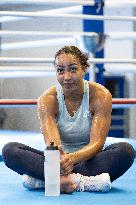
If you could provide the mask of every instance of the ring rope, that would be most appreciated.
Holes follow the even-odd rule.
[[[19,36],[50,36],[83,36],[96,37],[100,34],[99,33],[91,32],[60,32],[52,31],[54,32],[35,31],[26,31],[6,30],[2,30],[4,31],[0,31],[0,36],[4,38],[8,37]],[[106,34],[104,34],[106,38],[106,39],[115,40],[136,40],[136,32],[110,32]]]
[[[9,37],[7,38],[14,36],[83,36],[96,37],[100,34],[93,32],[58,32],[54,31],[52,32],[36,31],[23,31],[9,30],[11,31],[7,30],[2,30],[4,31],[0,31],[0,36],[4,38],[5,37]],[[107,39],[116,40],[136,40],[136,32],[110,32],[106,34],[104,34]]]
[[[55,13],[57,14],[53,13],[46,13],[42,14],[44,13],[27,12],[18,12],[4,11],[0,11],[0,16],[5,16],[22,17],[43,17],[41,18],[46,17],[53,17],[58,18],[56,17],[71,18],[80,19],[93,20],[97,20],[99,21],[104,20],[121,21],[136,21],[136,17],[130,16],[105,16],[107,15],[103,16],[94,15],[80,14],[61,14]]]
[[[39,11],[35,11],[35,13],[39,14],[52,13],[72,13],[77,14],[82,13],[82,6],[78,5],[80,6],[76,5],[78,6],[69,6],[61,8],[50,9],[46,10]],[[13,16],[9,17],[10,16],[6,17],[8,16],[0,18],[0,22],[17,21],[15,20],[19,21],[22,20],[26,20],[30,17],[27,18],[27,17],[18,18],[20,17],[11,17]]]
[[[8,31],[4,30],[6,31],[0,31],[0,35],[1,37],[8,36],[8,37],[11,36],[23,36],[21,35],[26,36],[89,36],[91,37],[98,36],[98,34],[94,32],[58,32],[54,31],[56,32],[52,32],[36,31],[17,31],[11,30],[13,31]]]
[[[21,105],[21,108],[33,108],[37,107],[37,100],[35,99],[22,99],[24,100],[20,99],[1,99],[0,102],[0,108],[20,108]],[[136,99],[113,99],[112,102],[112,108],[117,109],[122,109],[135,108],[136,106]]]
[[[37,103],[37,99],[0,99],[0,105],[36,105]],[[132,98],[133,99],[123,98],[113,98],[112,100],[112,104],[136,104],[136,99]]]
[[[50,71],[28,71],[24,70],[26,71],[5,71],[1,72],[0,70],[0,78],[4,80],[5,79],[11,79],[20,78],[18,79],[23,78],[33,78],[44,77],[48,77],[46,78],[54,76],[55,78],[56,74],[57,73]]]
[[[14,4],[40,4],[38,5],[43,4],[55,4],[53,3],[62,4],[77,4],[89,6],[94,6],[96,2],[93,0],[64,0],[66,1],[62,0],[37,0],[39,1],[35,0],[1,0],[0,3],[1,4],[9,4],[7,3]],[[121,7],[128,6],[135,6],[136,4],[136,0],[121,0],[115,1],[107,0],[103,2],[106,7],[123,6]]]
[[[55,71],[54,66],[45,66],[47,65],[41,66],[43,65],[37,66],[28,66],[22,65],[24,66],[0,66],[0,78],[8,77],[8,78],[17,76],[21,77],[25,77],[29,76],[31,77],[36,76],[40,76],[55,75]],[[115,67],[111,67],[111,65],[107,67],[106,65],[105,69],[105,72],[110,73],[116,74],[119,73],[136,73],[136,70],[135,65],[129,65],[129,67],[126,63],[127,66],[123,65],[124,66],[119,65]],[[92,67],[89,68],[93,71],[95,71],[95,67],[90,66]],[[97,70],[97,67],[96,68]]]
[[[128,0],[116,0],[118,1],[114,0],[105,0],[104,3],[105,7],[122,7],[120,8],[125,7],[125,9],[127,5],[127,9],[129,7],[136,6],[136,0],[130,0],[132,1]]]
[[[54,62],[54,58],[22,58],[16,57],[18,58],[14,57],[16,58],[12,57],[0,57],[0,62],[3,63],[52,63]],[[126,64],[136,64],[136,59],[111,59],[95,58],[90,58],[89,60],[90,64],[96,64],[111,63]]]
[[[26,99],[28,100],[24,99],[0,99],[0,105],[36,105],[37,104],[37,100],[35,99]]]
[[[17,57],[13,58],[14,57],[0,57],[0,62],[5,63],[53,63],[54,62],[54,58],[23,58],[19,57],[21,58]]]
[[[13,71],[29,71],[27,72],[31,71],[34,71],[43,72],[41,73],[46,72],[55,72],[55,71],[53,66],[0,66],[0,72],[1,72],[5,72],[6,70],[6,72]],[[1,73],[0,74],[1,77]]]
[[[136,40],[136,32],[110,32],[106,34],[106,38],[112,40]]]
[[[74,44],[76,41],[77,37],[75,35],[74,39],[73,37],[60,37],[56,39],[55,37],[53,40],[53,38],[41,40],[37,40],[23,41],[19,42],[7,43],[3,43],[1,46],[1,50],[10,50],[15,49],[30,48],[37,47],[35,48],[40,47],[45,47],[49,46],[62,45],[65,43],[65,45],[71,43],[69,44]]]
[[[16,0],[18,1],[14,0],[1,0],[0,3],[1,4],[5,4],[9,3],[16,4],[25,4],[23,3],[28,4],[48,4],[46,3],[51,4],[55,4],[53,3],[62,4],[75,4],[73,5],[77,4],[90,6],[94,6],[95,5],[95,1],[93,0],[84,0],[86,1],[80,0],[64,0],[66,1],[62,0],[37,0],[39,1],[35,0],[27,0],[29,1],[21,0]]]

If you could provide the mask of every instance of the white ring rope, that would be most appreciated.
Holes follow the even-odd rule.
[[[18,58],[14,57],[16,58],[12,57],[0,57],[0,62],[3,63],[41,63],[39,64],[46,63],[52,63],[54,62],[54,58]],[[136,64],[136,59],[108,59],[94,58],[90,58],[89,60],[90,64],[98,64],[109,63],[113,64],[111,63],[126,64]]]
[[[104,0],[104,3],[105,7],[121,7],[121,8],[125,7],[129,8],[127,7],[132,7],[136,6],[136,0]]]
[[[103,16],[94,15],[80,14],[64,14],[56,13],[58,14],[52,13],[46,13],[42,14],[44,13],[27,12],[18,12],[4,11],[0,11],[0,16],[5,16],[22,17],[39,17],[43,18],[45,17],[49,17],[53,18],[51,17],[59,18],[57,17],[70,18],[80,19],[93,20],[104,20],[121,21],[136,21],[136,17],[130,16],[105,16],[107,15]]]
[[[54,67],[52,66],[48,67],[50,66],[0,66],[0,72],[3,72],[7,71],[5,72],[12,71],[30,71],[43,72],[41,73],[46,72],[55,72]]]
[[[5,31],[0,31],[0,36],[3,37],[9,36],[7,37],[16,36],[91,36],[89,37],[97,36],[97,33],[93,32],[59,32],[55,31],[54,33],[54,31],[52,32],[36,31],[18,31],[14,30],[10,31],[4,30]]]
[[[128,64],[130,65],[126,64],[120,64],[122,65],[118,64],[114,64],[110,65],[112,64],[108,65],[110,64],[104,66],[105,70],[105,72],[109,73],[114,75],[121,74],[121,75],[127,73],[136,73],[136,68],[135,64]]]
[[[66,1],[62,0],[0,0],[0,4],[19,4],[17,5],[22,4],[40,4],[38,5],[43,4],[55,4],[56,2],[57,6],[59,4],[69,4],[73,5],[77,4],[89,6],[90,4],[90,6],[94,6],[95,5],[95,1],[93,0],[64,0]],[[118,6],[124,7],[135,6],[136,4],[136,0],[116,0],[118,1],[112,0],[113,1],[109,0],[105,0],[104,3],[106,7],[120,7]]]
[[[13,78],[11,79],[16,78],[32,78],[37,77],[35,78],[40,77],[47,77],[51,76],[51,77],[56,75],[55,72],[49,71],[39,71],[31,70],[33,71],[25,70],[20,70],[22,71],[16,70],[11,71],[13,70],[9,71],[0,71],[0,79],[8,79],[9,77],[9,79]]]
[[[45,10],[39,11],[35,11],[35,13],[40,14],[51,13],[56,13],[54,14],[58,13],[62,13],[60,14],[65,13],[71,14],[70,13],[78,14],[82,14],[82,6],[70,6],[68,7],[58,8]],[[5,17],[1,17],[0,20],[0,22],[16,21],[19,21],[26,20],[30,17],[20,17],[22,18],[18,17],[6,16]]]
[[[56,72],[55,71],[53,64],[52,66],[47,65],[49,66],[43,65],[45,66],[29,66],[31,65],[25,66],[16,66],[11,65],[13,66],[0,66],[0,78],[2,76],[8,77],[6,76],[11,77],[11,76],[13,77],[17,76],[19,73],[19,77],[21,75],[23,78],[24,74],[26,77],[26,74],[29,75],[33,76],[33,74],[34,73],[34,75],[38,73],[38,76],[41,72],[42,74],[46,72],[46,73],[50,73],[50,75]],[[130,65],[128,66],[127,64],[122,66],[121,65],[111,66],[105,66],[105,72],[108,73],[116,74],[121,73],[121,74],[128,73],[136,73],[136,69],[135,65]],[[95,71],[97,68],[90,66],[91,70]],[[16,75],[14,75],[14,70],[16,73]],[[34,72],[33,73],[32,73],[30,72]],[[22,73],[22,75],[20,74]]]
[[[54,62],[54,58],[23,58],[19,57],[21,58],[17,57],[12,58],[14,57],[0,57],[0,62],[5,63],[53,63]]]
[[[13,50],[17,49],[21,50],[19,49],[30,48],[35,48],[40,47],[40,48],[44,47],[44,48],[48,46],[63,45],[64,45],[65,42],[65,45],[70,44],[75,44],[77,37],[76,39],[76,35],[75,38],[71,37],[63,37],[62,39],[62,37],[55,39],[57,38],[52,39],[40,40],[24,41],[18,42],[9,43],[5,43],[1,44],[1,50]]]
[[[39,37],[46,36],[87,36],[94,37],[98,36],[98,34],[94,32],[65,32],[51,31],[47,32],[43,31],[25,31],[9,30],[2,30],[4,31],[0,31],[0,37],[4,38],[9,37],[7,38],[16,36],[20,37],[25,36],[36,36],[34,37],[41,36]],[[136,32],[110,32],[106,34],[105,35],[107,39],[116,40],[136,40]]]
[[[108,39],[111,40],[109,39],[114,40],[136,40],[136,32],[127,32],[123,31],[125,32],[110,32],[106,34],[107,39]]]
[[[95,1],[93,0],[27,0],[29,1],[25,0],[0,0],[0,4],[40,4],[38,5],[43,4],[63,4],[63,5],[65,4],[78,5],[76,4],[81,5],[87,5],[94,6],[95,5]]]

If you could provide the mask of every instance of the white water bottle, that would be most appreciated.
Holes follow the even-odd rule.
[[[58,149],[58,146],[54,146],[54,142],[51,142],[49,146],[46,147],[44,157],[45,155],[44,167],[45,185],[45,196],[59,196],[60,194],[60,153]]]

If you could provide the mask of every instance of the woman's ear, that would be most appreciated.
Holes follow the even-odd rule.
[[[84,77],[86,73],[87,70],[84,66],[83,71],[83,72],[82,76]]]

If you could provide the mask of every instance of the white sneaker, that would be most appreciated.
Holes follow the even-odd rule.
[[[111,188],[111,184],[110,177],[108,173],[103,173],[99,175],[93,176],[87,177],[89,176],[84,176],[78,173],[78,174],[73,173],[72,176],[71,174],[73,180],[76,184],[78,188],[77,187],[77,191],[92,191],[105,192],[109,192]]]
[[[45,186],[45,182],[41,180],[34,178],[25,174],[22,176],[23,180],[23,186],[27,189],[31,190],[38,189],[43,189]]]

